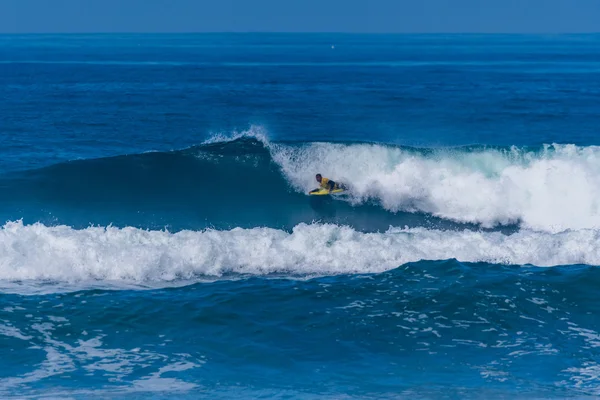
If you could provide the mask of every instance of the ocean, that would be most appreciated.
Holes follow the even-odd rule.
[[[457,399],[580,398],[600,396],[600,269],[600,35],[440,35],[250,34],[194,34],[0,35],[0,398],[120,399],[203,398],[364,398]],[[316,185],[315,173],[348,185],[349,191],[337,196],[307,196]]]

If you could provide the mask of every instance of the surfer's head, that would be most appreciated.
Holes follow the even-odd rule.
[[[316,174],[316,178],[317,182],[318,182],[320,183],[322,179],[322,178],[321,174]]]

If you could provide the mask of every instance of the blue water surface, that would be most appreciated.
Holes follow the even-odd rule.
[[[1,397],[138,398],[576,398],[600,395],[600,331],[597,301],[600,225],[600,49],[600,35],[127,34],[93,35],[0,35],[0,363]],[[350,185],[350,192],[339,198],[306,196],[318,171]]]

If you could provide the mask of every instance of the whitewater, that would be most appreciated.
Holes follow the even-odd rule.
[[[476,146],[428,149],[369,143],[288,143],[269,140],[263,127],[254,128],[227,136],[218,135],[197,146],[169,152],[85,161],[39,170],[43,179],[62,180],[82,172],[106,185],[105,172],[116,168],[138,170],[141,166],[150,179],[139,188],[128,187],[131,178],[121,173],[123,181],[108,183],[123,188],[114,192],[111,203],[142,194],[149,205],[161,188],[152,174],[164,168],[165,162],[190,174],[196,174],[202,188],[202,174],[208,170],[207,179],[232,182],[230,176],[245,174],[245,187],[257,197],[239,196],[234,192],[216,195],[229,197],[228,202],[207,202],[201,197],[190,200],[189,209],[200,208],[216,226],[219,218],[227,218],[232,228],[169,229],[122,224],[101,226],[75,227],[59,223],[7,221],[0,231],[0,279],[8,283],[19,282],[20,290],[39,280],[64,290],[63,282],[75,288],[124,284],[192,283],[202,279],[241,276],[277,276],[300,277],[345,274],[379,273],[415,261],[455,259],[464,262],[543,266],[600,264],[598,194],[600,190],[600,147],[550,144],[537,149]],[[309,198],[306,193],[316,185],[312,174],[317,172],[350,185],[348,195],[320,199]],[[293,225],[285,229],[270,226],[269,212],[292,216]],[[368,219],[379,220],[379,229],[365,230],[352,226]],[[243,228],[235,225],[248,214],[258,226]],[[458,225],[428,224],[431,217],[458,223]],[[110,187],[98,186],[95,192],[109,199]],[[411,214],[416,215],[410,226],[401,224]],[[280,192],[272,201],[266,188]],[[327,212],[333,212],[337,218],[328,223]],[[25,171],[26,185],[32,182]],[[189,197],[183,191],[178,198]],[[514,226],[507,232],[501,227]]]
[[[527,231],[506,235],[498,232],[456,231],[442,231],[419,228],[411,229],[391,228],[385,233],[360,233],[349,227],[317,224],[296,226],[291,233],[270,228],[236,229],[228,231],[183,231],[176,233],[142,230],[134,228],[94,227],[78,230],[65,226],[48,227],[40,224],[24,225],[21,221],[5,224],[0,231],[0,279],[7,281],[40,281],[78,283],[121,281],[139,283],[185,280],[236,275],[265,275],[276,274],[293,277],[382,272],[414,261],[455,259],[465,262],[483,262],[504,264],[548,266],[574,264],[600,265],[599,230],[582,230],[555,234]]]
[[[526,229],[553,232],[582,229],[598,229],[600,225],[600,146],[578,146],[570,144],[547,144],[539,148],[472,146],[449,148],[413,148],[377,143],[329,143],[321,142],[290,145],[270,142],[264,128],[254,127],[247,131],[228,137],[220,135],[205,142],[211,144],[250,138],[260,141],[269,151],[273,161],[277,164],[289,184],[300,193],[306,193],[316,186],[313,174],[318,173],[347,184],[351,187],[348,198],[352,204],[375,202],[388,211],[420,212],[461,223],[475,223],[484,227],[517,224]]]
[[[379,273],[416,261],[454,259],[464,262],[543,266],[600,264],[598,194],[600,190],[600,147],[550,144],[537,149],[476,146],[426,149],[377,143],[280,142],[269,140],[265,128],[253,127],[237,134],[215,136],[202,144],[181,150],[73,162],[29,172],[15,172],[4,186],[15,185],[10,195],[23,191],[57,204],[70,200],[53,186],[40,193],[45,181],[65,182],[86,179],[90,192],[72,192],[96,207],[92,212],[104,212],[93,196],[102,196],[105,203],[143,210],[140,197],[157,219],[160,208],[175,207],[211,221],[207,227],[171,229],[169,225],[130,223],[130,216],[115,224],[72,227],[55,218],[54,223],[18,220],[6,221],[0,232],[0,280],[24,288],[37,282],[48,282],[48,290],[67,290],[97,286],[190,283],[209,278],[231,278],[235,276],[280,276],[295,277]],[[347,194],[330,198],[311,198],[305,194],[316,185],[313,174],[317,172],[351,186]],[[248,193],[241,197],[235,185],[224,185],[209,197],[201,190],[214,180],[243,184]],[[183,189],[165,205],[165,197],[156,195],[176,185]],[[281,217],[289,222],[286,228],[278,227]],[[68,202],[71,214],[81,206]],[[166,164],[174,174],[162,176]],[[199,189],[187,184],[193,176]],[[115,170],[120,170],[120,181],[112,177]],[[149,177],[140,181],[140,172]]]

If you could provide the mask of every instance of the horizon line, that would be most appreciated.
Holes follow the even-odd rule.
[[[91,35],[128,34],[139,34],[143,35],[148,34],[160,35],[187,34],[276,34],[304,35],[311,34],[319,35],[325,34],[348,35],[595,35],[600,34],[600,31],[559,31],[553,32],[549,31],[531,32],[490,32],[468,31],[461,32],[453,31],[425,32],[356,32],[334,31],[161,31],[157,32],[145,31],[88,31],[65,31],[19,32],[4,32],[0,31],[0,35],[83,35],[87,34]]]

